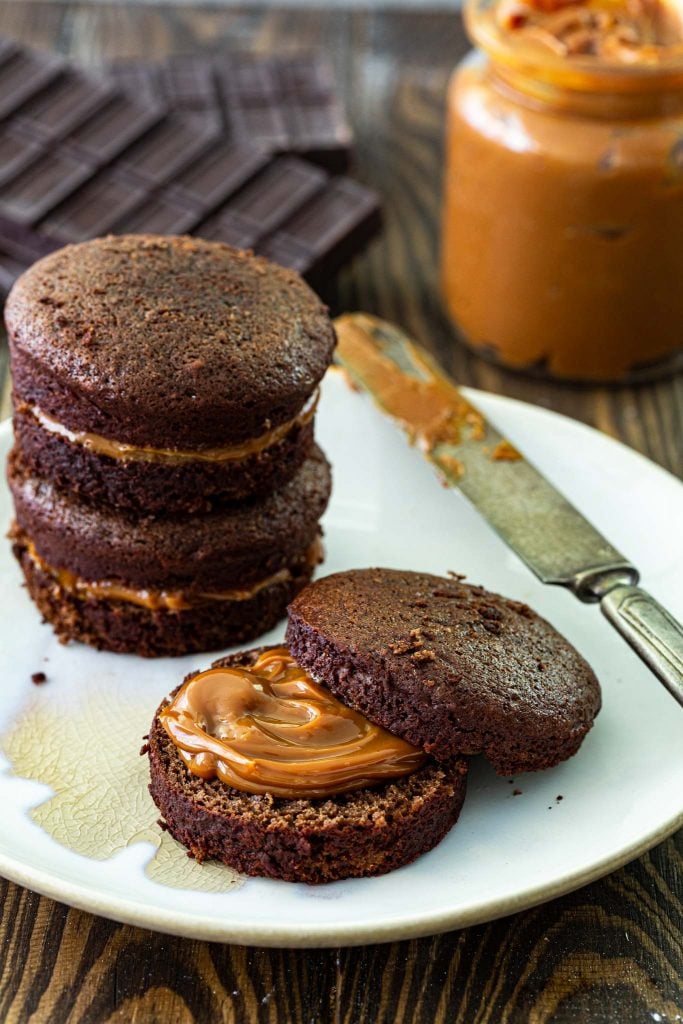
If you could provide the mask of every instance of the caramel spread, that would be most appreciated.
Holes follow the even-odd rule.
[[[498,24],[504,30],[513,32],[524,42],[537,44],[562,57],[588,56],[625,64],[657,62],[683,46],[683,28],[680,15],[674,6],[662,0],[548,0],[501,0],[496,9]]]
[[[396,779],[420,768],[426,760],[423,752],[372,723],[340,702],[308,676],[283,646],[262,653],[250,668],[224,667],[200,672],[184,684],[158,718],[190,771],[203,779],[217,778],[240,791],[291,798],[317,798],[358,789]]]
[[[82,447],[96,454],[124,461],[142,461],[178,465],[190,462],[219,462],[238,461],[263,451],[279,442],[295,427],[307,424],[314,416],[319,396],[317,390],[298,415],[289,421],[271,429],[258,437],[236,445],[188,450],[139,447],[103,437],[93,433],[73,431],[33,406],[21,402],[17,412],[31,415],[47,432],[59,435],[71,443]]]
[[[13,532],[19,543],[23,545],[29,556],[40,571],[51,577],[64,590],[73,596],[83,599],[122,601],[143,607],[151,611],[162,610],[176,612],[187,610],[198,605],[216,601],[242,601],[249,600],[265,588],[292,579],[290,569],[283,569],[248,587],[215,592],[204,592],[188,594],[181,590],[159,590],[144,588],[133,588],[114,580],[87,581],[66,569],[57,569],[49,565],[38,553],[33,543],[18,529]],[[306,554],[308,564],[315,565],[321,560],[321,543],[317,539]]]
[[[353,376],[359,379],[382,409],[399,422],[410,438],[429,456],[441,444],[456,446],[462,442],[465,429],[469,439],[479,440],[486,434],[482,415],[470,405],[457,388],[420,349],[401,336],[401,346],[411,365],[421,376],[409,376],[390,358],[383,354],[373,332],[371,318],[356,314],[339,317],[335,322],[338,340],[337,357]]]
[[[452,78],[447,101],[448,135],[442,239],[442,284],[445,301],[465,341],[482,354],[506,365],[566,378],[596,381],[647,377],[672,368],[680,354],[683,316],[680,257],[683,240],[683,27],[676,6],[663,0],[465,0],[468,33],[480,48],[462,63]]]

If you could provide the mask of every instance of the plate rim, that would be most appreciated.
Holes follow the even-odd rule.
[[[226,927],[219,922],[200,921],[196,915],[162,910],[146,911],[135,901],[99,895],[89,886],[79,886],[69,882],[55,883],[41,868],[25,872],[6,869],[6,864],[16,864],[0,852],[0,874],[8,880],[74,908],[125,924],[186,938],[258,947],[291,948],[311,948],[350,947],[425,937],[490,922],[530,909],[577,890],[607,875],[641,856],[676,832],[683,824],[683,810],[662,827],[614,857],[608,856],[596,865],[568,876],[553,884],[538,887],[503,901],[495,900],[469,911],[446,912],[430,919],[405,921],[401,924],[388,921],[379,926],[350,924],[331,930],[328,925],[308,925],[299,932],[293,932],[287,927],[268,926]],[[497,912],[486,909],[497,905]]]
[[[496,920],[563,896],[603,877],[644,854],[683,827],[683,805],[679,812],[616,854],[608,854],[590,866],[504,899],[495,898],[471,908],[450,910],[425,918],[415,914],[409,920],[393,921],[387,918],[381,924],[352,922],[343,925],[309,924],[302,926],[263,924],[244,926],[227,925],[185,912],[152,908],[136,900],[106,894],[91,884],[76,883],[57,877],[41,868],[26,867],[24,863],[0,851],[0,874],[8,880],[72,907],[122,923],[155,931],[200,940],[280,948],[326,948],[338,946],[355,946],[423,937]],[[518,399],[464,386],[462,392],[475,404],[480,397],[501,406],[521,407],[545,418],[563,421],[574,429],[586,431],[621,448],[662,475],[667,481],[683,486],[674,474],[623,442],[571,416]],[[11,430],[12,418],[0,421],[0,439]]]

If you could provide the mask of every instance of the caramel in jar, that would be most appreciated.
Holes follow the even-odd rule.
[[[442,244],[442,286],[446,304],[465,340],[473,348],[510,367],[539,370],[560,378],[597,381],[635,379],[667,371],[680,360],[683,332],[683,29],[674,6],[641,0],[590,0],[586,3],[467,0],[466,19],[469,33],[479,47],[456,71],[449,85],[447,159]]]

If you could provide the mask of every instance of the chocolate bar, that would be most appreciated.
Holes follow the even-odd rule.
[[[351,140],[351,130],[336,96],[332,69],[319,55],[264,56],[233,54],[215,57],[199,56],[176,56],[156,64],[126,61],[111,66],[109,74],[114,82],[134,97],[142,96],[162,103],[170,109],[202,120],[206,124],[219,126],[228,140],[256,142],[277,153],[296,154],[319,164],[335,174],[348,169]]]
[[[364,186],[298,157],[274,155],[270,145],[228,136],[204,102],[208,87],[239,91],[243,99],[254,98],[256,111],[263,111],[262,99],[273,89],[272,66],[246,62],[229,68],[204,70],[195,62],[155,68],[178,103],[170,112],[162,94],[142,87],[138,99],[119,91],[111,80],[104,83],[52,58],[35,55],[0,41],[0,83],[6,83],[2,99],[5,116],[0,122],[0,287],[7,289],[18,274],[35,259],[61,245],[110,232],[193,233],[254,250],[296,269],[319,288],[377,232],[380,220],[377,196]],[[315,63],[281,68],[283,88],[301,91],[306,81],[310,96],[326,96],[326,80]],[[179,114],[180,101],[199,111],[197,116]]]
[[[10,40],[0,39],[0,117],[4,118],[23,102],[58,76],[60,69],[60,63],[57,59],[35,54],[22,49]]]
[[[60,241],[53,239],[46,235],[40,234],[0,216],[0,291],[7,292],[18,275],[35,261],[62,245]]]

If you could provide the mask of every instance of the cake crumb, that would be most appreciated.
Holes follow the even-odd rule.
[[[486,425],[482,415],[476,409],[470,409],[465,416],[465,422],[470,429],[470,440],[476,441],[483,440],[486,436]]]
[[[556,796],[556,801],[559,802],[563,800],[563,794],[562,796],[561,794]]]
[[[501,623],[494,621],[484,620],[482,624],[484,629],[488,632],[493,635],[500,635],[502,631],[502,627]]]
[[[32,683],[36,685],[41,685],[47,682],[47,677],[45,673],[41,671],[32,674],[31,679]]]
[[[463,477],[465,473],[465,469],[463,463],[450,453],[447,452],[440,455],[438,465],[443,472],[442,479],[442,485],[448,488],[451,479],[459,479]]]
[[[493,461],[520,461],[523,457],[519,451],[507,440],[501,440],[492,451],[490,456]]]
[[[388,645],[391,652],[395,655],[399,655],[410,654],[414,656],[413,652],[418,652],[424,646],[424,642],[421,636],[421,630],[418,628],[410,630],[408,639],[397,641]]]
[[[431,650],[426,650],[422,649],[414,652],[411,655],[411,659],[416,662],[432,661],[436,661],[436,654]]]
[[[520,789],[516,788],[512,790],[512,794],[513,796],[517,796],[522,795],[522,791]]]

